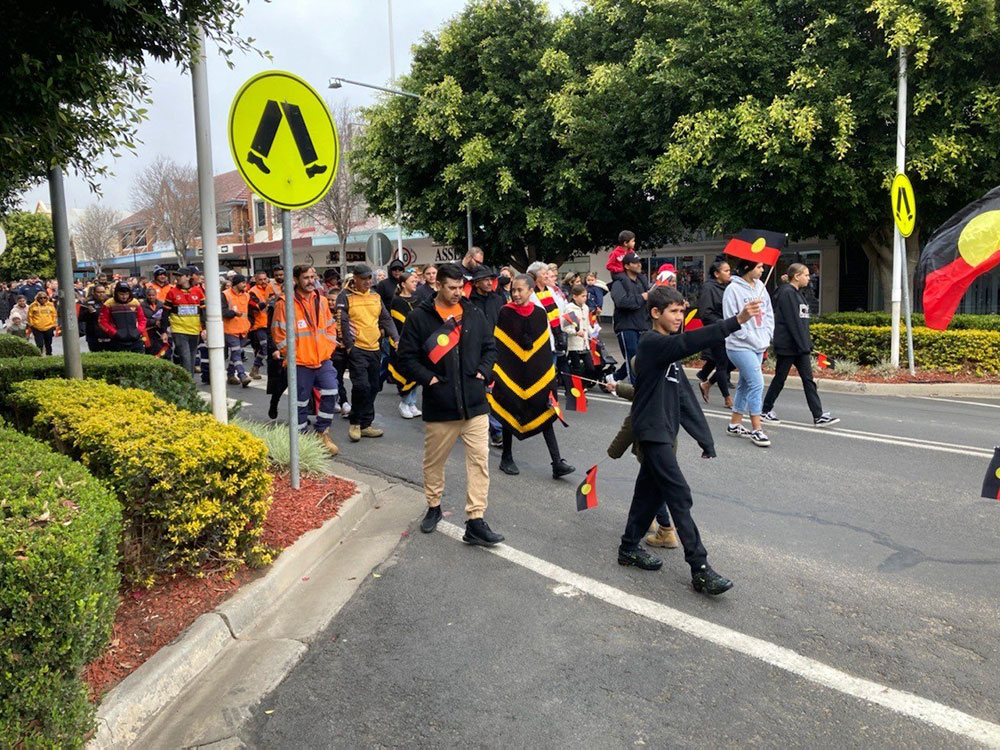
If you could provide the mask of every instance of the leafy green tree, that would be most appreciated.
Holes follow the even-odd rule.
[[[402,200],[404,224],[427,231],[442,242],[464,246],[466,207],[471,204],[474,220],[474,241],[485,249],[489,263],[512,261],[522,266],[537,258],[560,259],[595,246],[593,223],[603,217],[610,222],[614,212],[607,202],[607,185],[585,181],[574,159],[552,136],[554,121],[549,99],[561,86],[568,71],[566,59],[550,46],[558,26],[541,2],[476,0],[437,33],[426,35],[414,49],[412,71],[398,82],[402,89],[423,95],[421,101],[393,95],[362,111],[367,126],[351,162],[359,187],[373,211],[389,216],[393,215],[397,177]]]
[[[4,217],[2,224],[7,237],[7,247],[0,257],[0,279],[17,280],[36,275],[42,278],[51,278],[55,276],[55,254],[53,228],[51,219],[48,215],[25,212],[16,212]]]
[[[132,148],[136,130],[145,115],[151,83],[144,72],[145,57],[187,65],[196,46],[195,30],[200,24],[227,55],[235,48],[247,49],[254,39],[242,39],[233,29],[242,12],[243,0],[178,0],[174,2],[113,2],[109,0],[78,0],[72,3],[42,3],[15,0],[4,4],[3,19],[4,43],[0,47],[0,99],[6,106],[0,126],[0,215],[12,207],[19,192],[44,178],[52,165],[61,164],[86,177],[96,191],[99,180],[108,174],[100,160]]]

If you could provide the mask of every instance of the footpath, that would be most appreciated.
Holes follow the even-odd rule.
[[[237,735],[251,717],[251,709],[273,690],[303,657],[311,643],[353,595],[362,582],[380,565],[391,564],[390,555],[426,508],[421,491],[358,470],[334,460],[329,472],[357,483],[357,492],[341,506],[340,513],[287,548],[262,578],[249,583],[213,611],[201,616],[171,644],[164,647],[105,696],[98,709],[98,732],[88,744],[88,750],[106,750],[132,747],[173,749],[194,747],[227,750],[244,747]]]

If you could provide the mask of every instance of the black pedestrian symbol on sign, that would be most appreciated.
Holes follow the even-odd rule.
[[[260,120],[246,160],[257,167],[265,174],[270,174],[270,170],[265,161],[270,152],[279,127],[283,118],[287,119],[307,176],[311,178],[326,171],[328,166],[316,163],[318,159],[311,137],[299,107],[286,101],[280,104],[273,100],[268,100]]]
[[[897,192],[896,215],[902,219],[904,216],[908,222],[913,219],[913,214],[905,189],[901,187]]]

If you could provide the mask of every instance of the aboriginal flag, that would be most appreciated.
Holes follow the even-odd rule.
[[[599,347],[599,341],[595,338],[591,338],[589,342],[592,363],[596,367],[600,367],[602,363],[602,359]]]
[[[976,201],[964,207],[934,232],[925,245],[920,257],[917,273],[924,278],[923,302],[926,326],[943,331],[947,327],[962,297],[975,278],[1000,264],[1000,185]]]
[[[576,493],[577,510],[580,511],[596,507],[598,504],[598,500],[596,490],[596,484],[597,464],[588,470],[583,481],[578,487]]]
[[[430,336],[425,343],[425,348],[432,363],[436,364],[458,343],[461,333],[461,325],[454,317],[449,317],[442,327]]]
[[[830,362],[828,357],[823,353],[818,353],[817,358],[817,364],[818,368],[822,369],[826,369],[830,367]]]
[[[704,326],[704,323],[697,317],[698,309],[693,307],[686,316],[683,327],[684,331],[692,331]]]
[[[548,396],[550,408],[553,410],[557,418],[564,426],[568,427],[568,424],[562,415],[562,411],[559,405],[558,400],[554,392],[550,391]]]
[[[566,408],[570,411],[587,412],[587,401],[582,380],[579,376],[570,374],[564,374],[564,384],[566,392]]]
[[[987,498],[1000,499],[1000,446],[997,446],[985,477],[982,488],[982,497]]]
[[[741,259],[759,262],[772,266],[776,264],[781,252],[787,245],[787,235],[782,233],[755,229],[743,229],[734,236],[725,247],[724,252],[729,255]]]

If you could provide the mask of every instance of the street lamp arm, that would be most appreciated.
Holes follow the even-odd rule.
[[[339,88],[345,83],[353,85],[381,91],[395,95],[405,96],[416,99],[423,99],[420,95],[398,89],[389,88],[371,84],[356,81],[340,77],[331,77],[328,88],[334,89]]]

